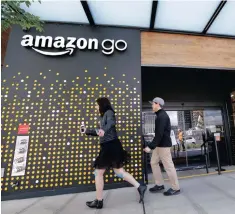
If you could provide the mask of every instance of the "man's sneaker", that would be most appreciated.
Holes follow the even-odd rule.
[[[161,191],[165,189],[164,185],[160,186],[156,185],[154,187],[149,189],[150,192],[152,193],[156,193]]]
[[[169,189],[165,192],[164,193],[165,196],[171,196],[180,194],[180,190],[174,190],[171,188]]]

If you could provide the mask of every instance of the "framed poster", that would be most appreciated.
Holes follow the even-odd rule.
[[[15,150],[13,162],[12,168],[12,172],[11,176],[21,176],[25,175],[25,172],[27,160],[27,156],[29,140],[29,136],[17,136]]]

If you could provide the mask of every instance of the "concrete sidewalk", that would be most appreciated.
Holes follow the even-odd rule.
[[[217,214],[235,214],[235,173],[225,173],[221,176],[215,175],[180,180],[182,192],[180,195],[172,197],[166,197],[159,193],[157,194],[146,193],[145,202],[146,214]],[[101,210],[91,210],[85,206],[85,201],[95,199],[95,192],[63,195],[48,197],[9,201],[2,202],[2,214],[143,214],[143,210],[142,205],[138,203],[138,195],[135,188],[124,188],[105,191],[105,197],[104,208]]]

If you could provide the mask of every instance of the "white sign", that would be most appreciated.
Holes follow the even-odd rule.
[[[172,130],[171,129],[171,134],[172,146],[178,145],[177,144],[177,143],[174,131]]]
[[[5,168],[1,168],[1,177],[4,177]]]
[[[74,49],[85,50],[96,50],[96,52],[99,48],[99,43],[98,39],[94,38],[90,38],[88,39],[84,38],[68,37],[65,39],[64,37],[58,36],[54,38],[50,36],[36,36],[35,38],[31,35],[24,35],[22,38],[21,45],[24,47],[29,47],[33,49],[35,51],[41,54],[49,56],[57,56],[69,54],[70,56],[74,51]],[[109,55],[113,54],[115,50],[120,51],[125,51],[127,48],[127,43],[123,40],[118,40],[116,41],[112,39],[106,39],[101,42],[102,52],[103,54],[108,55]],[[47,48],[62,49],[55,52],[56,51],[48,51],[40,50],[40,48]]]
[[[214,133],[215,140],[217,141],[221,141],[220,133]]]
[[[13,164],[12,168],[12,172],[11,176],[21,176],[25,175],[25,172],[27,160],[27,156],[29,140],[29,136],[17,136],[15,150]]]

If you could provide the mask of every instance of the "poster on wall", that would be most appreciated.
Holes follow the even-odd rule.
[[[29,140],[29,136],[17,136],[15,150],[14,157],[13,161],[12,172],[11,176],[24,176],[25,174],[26,165],[27,161],[27,156]]]

